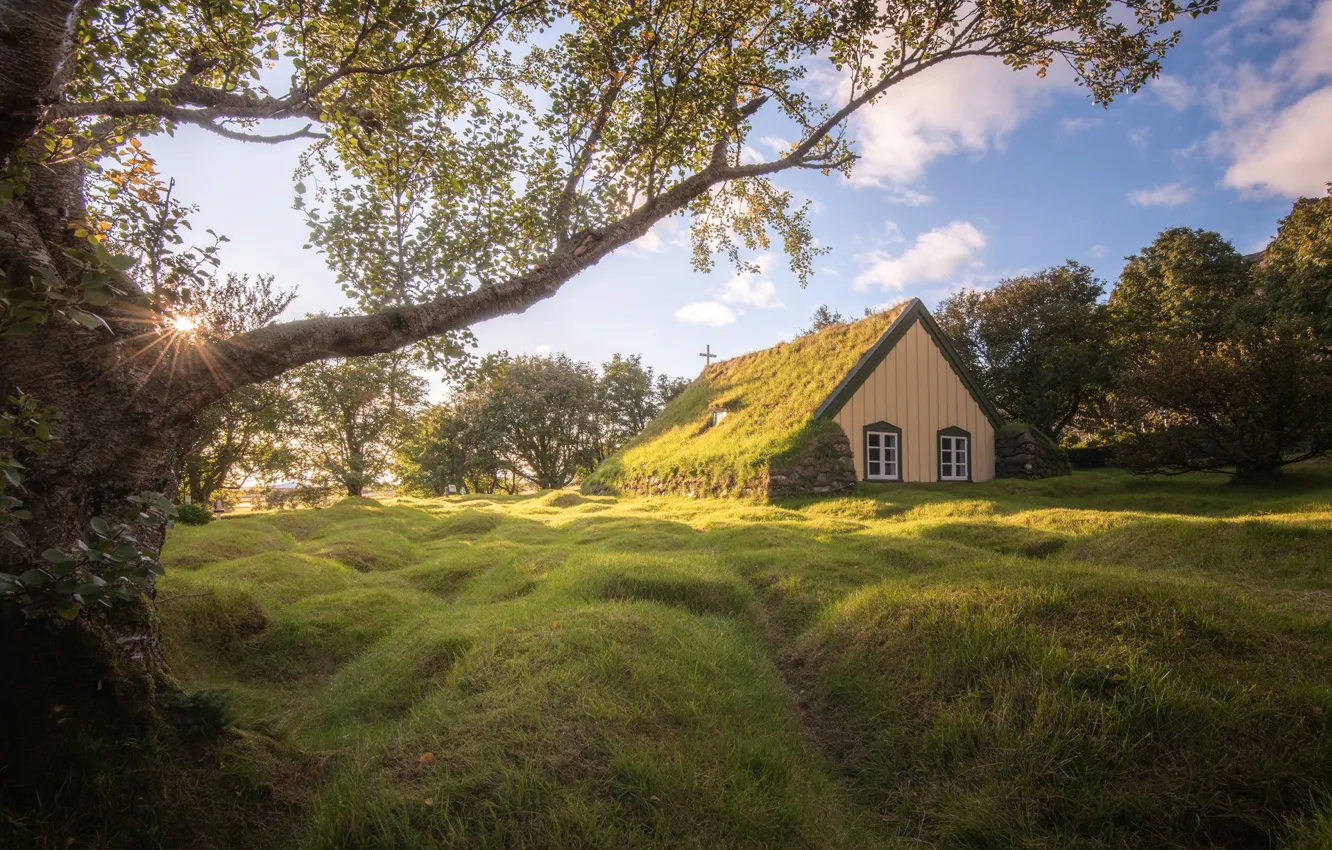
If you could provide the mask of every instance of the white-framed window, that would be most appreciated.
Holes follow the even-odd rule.
[[[866,479],[871,481],[880,480],[898,480],[900,476],[900,434],[892,431],[867,430],[865,435],[866,443]]]
[[[716,409],[711,412],[710,423],[713,426],[719,425],[727,416],[727,411],[723,409]]]
[[[939,439],[940,465],[940,480],[947,481],[964,481],[969,480],[969,437],[957,435],[940,435]]]

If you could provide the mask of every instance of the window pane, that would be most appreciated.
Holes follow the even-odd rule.
[[[895,461],[892,461],[885,464],[885,476],[892,478],[897,478],[897,465]]]
[[[880,444],[880,434],[875,432],[871,432],[867,434],[868,447],[878,447]]]
[[[870,462],[868,465],[868,477],[880,477],[880,464],[876,462]]]
[[[876,462],[880,460],[880,450],[875,448],[870,448],[868,452],[868,459],[871,461]]]

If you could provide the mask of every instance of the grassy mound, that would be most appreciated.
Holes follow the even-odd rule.
[[[1332,693],[1324,674],[1330,659],[1324,620],[1244,610],[1244,603],[1128,583],[1094,581],[1070,588],[1062,583],[967,587],[878,584],[858,592],[831,610],[801,642],[795,662],[807,673],[813,705],[827,748],[863,799],[904,834],[948,846],[1146,847],[1265,846],[1282,813],[1306,806],[1309,788],[1332,784],[1328,723],[1321,713]]]
[[[623,449],[603,463],[586,481],[584,491],[654,492],[654,481],[667,482],[666,492],[700,489],[734,490],[765,474],[773,462],[778,463],[812,438],[835,426],[813,419],[813,412],[896,318],[902,306],[854,322],[834,325],[771,348],[712,364]],[[715,426],[710,424],[711,410],[719,408],[727,412],[726,418]]]
[[[215,760],[248,771],[262,742],[269,799],[285,801],[254,825],[224,796],[189,814],[211,830],[194,844],[229,847],[1005,847],[1059,848],[1326,847],[1332,821],[1332,618],[1332,465],[1313,464],[1276,490],[1245,490],[1208,479],[1141,481],[1107,469],[1044,482],[993,481],[964,489],[912,484],[835,499],[763,505],[664,497],[551,505],[561,495],[349,504],[242,521],[280,531],[265,553],[233,547],[230,519],[200,530],[176,529],[169,545],[182,554],[215,548],[222,560],[167,572],[161,609],[173,665],[190,690],[226,691],[234,700],[242,729]],[[337,557],[337,540],[411,552],[363,573]],[[78,838],[103,847],[118,843],[86,830]],[[159,816],[185,822],[179,799]]]

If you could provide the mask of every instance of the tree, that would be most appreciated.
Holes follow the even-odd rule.
[[[845,318],[838,311],[832,310],[826,305],[820,305],[811,317],[809,328],[800,330],[799,334],[804,335],[815,333],[827,327],[845,322]]]
[[[521,356],[495,363],[468,392],[476,394],[476,426],[484,441],[498,448],[509,471],[541,489],[563,488],[594,463],[601,436],[598,380],[589,364],[576,362],[562,354],[547,357]]]
[[[411,416],[420,409],[427,392],[425,379],[411,371],[409,358],[401,352],[348,360],[316,361],[291,373],[294,436],[290,446],[298,459],[294,473],[310,479],[314,484],[343,491],[349,496],[361,496],[366,486],[380,482],[389,469],[393,450]]]
[[[179,446],[178,474],[182,494],[195,503],[207,503],[217,489],[240,486],[245,477],[270,470],[278,461],[281,432],[291,413],[291,402],[278,380],[241,388],[205,409],[184,435]],[[252,278],[231,274],[222,282],[208,278],[194,296],[189,320],[197,324],[196,332],[215,337],[228,336],[269,325],[289,306],[296,292],[276,290],[272,276]]]
[[[1007,417],[1029,423],[1055,442],[1076,417],[1094,389],[1110,381],[1108,346],[1111,333],[1105,309],[1099,302],[1105,288],[1088,267],[1071,261],[1029,276],[1006,279],[990,291],[963,291],[947,298],[936,311],[936,320],[984,385],[991,398]]]
[[[394,472],[406,491],[428,496],[446,495],[450,484],[460,492],[491,493],[501,489],[509,476],[497,447],[486,443],[485,436],[475,425],[479,411],[471,399],[463,398],[428,408],[410,424],[397,448]]]
[[[1152,343],[1147,339],[1198,337],[1211,340],[1223,338],[1229,326],[1236,318],[1235,309],[1254,290],[1243,257],[1218,233],[1179,227],[1165,230],[1147,247],[1129,259],[1109,300],[1109,307],[1123,345],[1133,350]]]
[[[656,392],[660,403],[663,407],[677,397],[692,383],[691,379],[683,377],[673,378],[661,373],[657,378]]]
[[[1149,247],[1130,259],[1109,302],[1115,315],[1122,372],[1116,392],[1138,416],[1122,449],[1122,461],[1137,473],[1222,472],[1244,479],[1270,479],[1285,465],[1325,454],[1332,446],[1332,368],[1327,339],[1327,202],[1303,199],[1282,223],[1276,240],[1258,263],[1246,262],[1220,234],[1179,228],[1164,231]]]
[[[669,400],[679,393],[689,382],[684,379],[673,379],[663,374],[658,376],[652,368],[642,366],[641,355],[623,356],[616,354],[602,366],[600,380],[601,411],[605,426],[606,437],[604,451],[598,461],[612,453],[628,440],[643,430]]]
[[[232,393],[315,361],[382,354],[526,309],[668,216],[689,213],[698,265],[781,240],[803,282],[815,251],[804,210],[771,178],[794,169],[849,172],[855,159],[842,131],[850,117],[898,83],[955,58],[987,56],[1039,73],[1064,61],[1100,104],[1153,78],[1179,34],[1163,30],[1176,16],[1214,11],[1218,0],[969,4],[828,4],[796,0],[658,4],[480,0],[474,3],[199,3],[176,0],[93,3],[80,0],[11,0],[0,7],[0,31],[7,33],[0,65],[0,271],[0,398],[38,392],[59,436],[23,471],[21,546],[0,542],[0,575],[52,575],[41,551],[81,560],[91,521],[137,517],[131,494],[174,491],[176,448],[199,413]],[[450,238],[434,248],[455,273],[425,276],[384,309],[377,276],[344,276],[368,314],[279,323],[212,341],[174,321],[184,293],[149,290],[125,269],[132,259],[111,252],[86,204],[92,163],[124,142],[188,126],[240,141],[276,143],[305,138],[356,181],[388,164],[397,141],[431,141],[431,192],[452,202]],[[158,652],[150,602],[105,613],[82,611],[72,592],[61,602],[82,632],[88,682],[105,682],[117,708],[65,713],[96,726],[114,719],[152,720],[155,688],[172,686]],[[797,139],[786,153],[765,161],[742,156],[756,115],[765,109]],[[830,60],[849,82],[837,100],[821,102],[803,79],[808,66]],[[26,692],[40,694],[55,665],[32,663],[15,668]],[[67,706],[87,706],[87,692],[72,684],[58,695]],[[268,69],[281,60],[293,69],[285,92]],[[29,628],[5,602],[4,633]],[[163,522],[138,537],[149,549],[162,540]],[[307,125],[268,133],[263,125],[295,119]],[[5,599],[27,598],[19,580]],[[39,701],[25,715],[46,718]]]
[[[1121,379],[1123,392],[1144,402],[1152,411],[1147,428],[1130,435],[1121,450],[1121,461],[1133,472],[1174,474],[1193,471],[1226,473],[1244,480],[1270,480],[1285,466],[1332,452],[1332,359],[1311,332],[1289,324],[1273,330],[1249,328],[1236,332],[1235,338],[1216,342],[1186,338],[1166,340]]]
[[[1328,195],[1318,199],[1301,199],[1296,201],[1290,214],[1281,222],[1276,238],[1267,247],[1253,273],[1262,308],[1258,312],[1259,320],[1287,320],[1312,330],[1324,346],[1332,346],[1332,183]]]

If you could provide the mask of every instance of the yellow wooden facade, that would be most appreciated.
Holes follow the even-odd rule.
[[[911,316],[909,326],[899,337],[850,398],[830,417],[840,425],[852,444],[858,478],[866,479],[866,442],[864,434],[866,424],[882,422],[901,430],[901,457],[900,480],[911,482],[939,481],[939,434],[946,429],[962,429],[971,437],[970,480],[979,481],[995,477],[995,444],[993,423],[923,323],[927,320]]]

